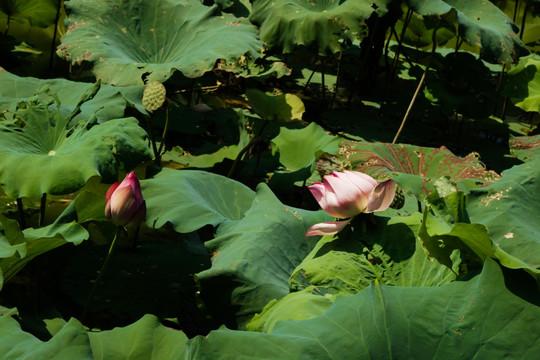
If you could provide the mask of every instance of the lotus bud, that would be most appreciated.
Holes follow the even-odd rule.
[[[344,221],[335,221],[316,224],[309,228],[305,236],[322,235],[333,235],[340,231],[351,221],[353,217],[361,213],[370,213],[376,211],[382,211],[388,208],[392,202],[395,194],[396,185],[393,180],[389,180],[379,183],[369,175],[353,171],[346,171],[342,172],[335,172],[331,175],[324,176],[322,183],[316,183],[308,187],[311,192],[323,210],[328,214],[334,217],[343,219],[352,218]]]
[[[144,219],[146,215],[146,204],[143,198],[138,178],[132,170],[125,178],[122,182],[113,184],[108,190],[106,194],[106,199],[105,216],[112,222],[121,226],[138,226]]]

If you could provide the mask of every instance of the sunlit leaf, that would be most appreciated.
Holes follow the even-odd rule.
[[[226,14],[220,14],[217,6],[208,7],[195,0],[174,1],[170,0],[131,1],[95,0],[87,1],[73,0],[66,3],[66,7],[70,10],[66,23],[69,27],[67,34],[63,38],[58,53],[75,64],[84,61],[92,62],[94,66],[93,71],[96,77],[106,83],[117,85],[126,85],[143,84],[142,74],[146,74],[147,81],[156,80],[163,83],[178,69],[187,77],[195,78],[212,69],[219,58],[229,63],[235,62],[248,52],[255,58],[259,56],[262,45],[257,36],[257,29],[245,19]]]

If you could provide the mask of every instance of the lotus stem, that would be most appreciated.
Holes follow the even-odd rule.
[[[55,23],[52,41],[51,46],[51,50],[49,62],[49,72],[53,71],[52,70],[53,61],[54,53],[56,42],[56,38],[58,30],[58,24],[59,20],[62,1],[58,0],[57,11],[56,10]]]
[[[521,41],[523,38],[524,31],[526,22],[526,18],[528,6],[528,2],[526,0],[524,7],[523,15],[522,19],[520,32],[519,37]]]
[[[166,117],[165,124],[162,135],[160,146],[158,152],[158,159],[160,160],[166,139],[167,131],[168,131],[169,119],[169,104],[167,98],[165,101],[165,106],[166,114],[165,112]]]
[[[47,194],[45,193],[44,192],[41,198],[40,207],[39,227],[43,227],[45,224],[45,215],[47,203]]]
[[[227,175],[228,178],[232,178],[233,175],[240,161],[244,154],[248,151],[259,142],[261,141],[261,137],[258,137],[254,139],[241,150],[235,159]]]
[[[9,13],[8,15],[5,28],[4,33],[4,35],[7,35],[9,30],[11,16]]]
[[[404,127],[404,126],[409,115],[416,100],[417,96],[421,89],[425,80],[427,74],[429,70],[436,51],[437,44],[436,39],[436,33],[439,27],[440,21],[435,27],[432,36],[432,40],[433,44],[431,53],[426,67],[419,82],[414,94],[409,104],[408,108],[406,112],[399,128],[391,144],[395,144]]]
[[[513,15],[513,20],[512,20],[515,24],[516,20],[517,14],[519,6],[520,1],[519,0],[515,0],[515,5]]]
[[[18,212],[19,220],[19,225],[21,229],[26,229],[26,222],[23,205],[22,198],[18,198],[16,199]]]
[[[322,57],[324,58],[321,61],[321,81],[322,93],[322,97],[323,105],[326,105],[325,92],[325,62],[326,57]]]
[[[115,234],[103,264],[94,283],[85,305],[82,312],[80,321],[83,322],[85,321],[90,304],[93,299],[98,285],[101,281],[107,268],[113,253],[117,238],[118,238],[121,231],[121,226],[117,226]]]
[[[392,68],[389,79],[393,79],[397,65],[398,60],[401,52],[403,40],[408,26],[412,17],[412,9],[408,8],[402,29],[399,38],[395,32],[395,36],[398,42],[398,45],[392,66]]]
[[[157,149],[155,137],[152,130],[152,127],[149,116],[145,116],[147,124],[148,132],[152,146],[154,157],[155,165],[160,166],[160,158],[158,155],[158,149]]]
[[[336,77],[335,90],[330,102],[330,106],[328,107],[332,108],[336,97],[337,96],[338,88],[340,77],[341,68],[342,58],[342,52],[340,52],[339,55],[338,59],[337,72]]]

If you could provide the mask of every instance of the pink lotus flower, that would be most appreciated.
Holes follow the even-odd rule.
[[[326,222],[316,224],[310,227],[304,236],[325,235],[333,235],[339,232],[351,221],[353,217],[361,213],[370,213],[376,211],[382,211],[388,208],[392,202],[395,194],[396,185],[393,180],[389,180],[379,183],[370,176],[359,172],[351,171],[346,171],[342,172],[335,172],[331,175],[324,176],[323,183],[316,183],[308,187],[311,192],[324,211],[328,214],[334,217],[349,220]]]
[[[121,226],[137,226],[143,221],[146,215],[146,205],[141,192],[139,180],[132,170],[119,185],[118,181],[110,187],[106,194],[106,199],[105,216],[112,222]]]

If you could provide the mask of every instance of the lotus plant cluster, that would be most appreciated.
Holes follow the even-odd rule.
[[[396,185],[393,180],[388,180],[380,183],[370,176],[361,172],[351,171],[345,171],[343,172],[335,172],[331,175],[324,176],[322,183],[316,183],[308,187],[311,192],[323,210],[328,214],[334,217],[342,220],[319,223],[310,227],[304,236],[325,235],[334,235],[343,229],[356,216],[362,213],[369,213],[386,210],[390,205],[395,197]]]

